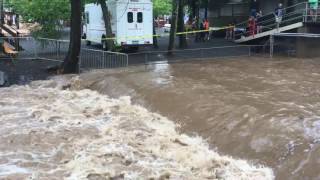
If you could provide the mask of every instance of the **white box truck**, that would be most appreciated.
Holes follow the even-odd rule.
[[[151,0],[108,0],[107,5],[111,15],[112,32],[115,39],[114,41],[116,46],[127,47],[134,47],[136,48],[140,46],[151,45],[153,44],[153,6]],[[91,42],[98,43],[105,47],[105,41],[103,40],[106,36],[104,22],[101,7],[102,6],[93,3],[85,5],[84,25],[83,30],[83,38],[87,40],[87,44],[90,44]]]

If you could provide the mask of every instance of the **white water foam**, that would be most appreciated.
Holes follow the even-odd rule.
[[[29,86],[15,86],[8,88],[0,89],[1,98],[0,103],[0,139],[1,143],[0,148],[0,178],[5,178],[18,174],[26,179],[31,177],[36,178],[86,179],[105,178],[136,179],[146,178],[195,179],[251,179],[255,180],[264,179],[275,179],[271,169],[258,165],[253,165],[243,160],[237,160],[227,156],[222,156],[210,149],[207,143],[200,137],[192,137],[177,133],[175,124],[159,114],[152,113],[142,107],[132,104],[129,97],[123,97],[119,99],[112,99],[107,96],[89,90],[73,91],[60,89],[66,84],[66,80],[52,80],[33,83]]]

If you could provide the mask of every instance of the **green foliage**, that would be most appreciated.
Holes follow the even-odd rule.
[[[162,15],[167,15],[171,14],[172,4],[172,0],[153,0],[154,14],[155,17]]]
[[[36,32],[37,35],[43,35],[47,36],[54,37],[58,35],[58,31],[60,30],[62,26],[60,22],[61,20],[65,21],[70,19],[70,0],[7,0],[9,5],[14,11],[22,16],[24,21],[34,23],[38,23],[41,25],[41,29]]]
[[[170,15],[171,13],[172,4],[172,0],[153,0],[154,14],[155,18],[156,17],[160,15]],[[96,3],[99,1],[97,0],[85,0],[84,2],[85,4],[92,3]]]

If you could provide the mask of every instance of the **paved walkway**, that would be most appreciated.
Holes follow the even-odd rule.
[[[247,53],[247,50],[243,49],[229,49],[215,51],[208,50],[204,51],[180,51],[169,57],[166,53],[169,39],[169,37],[158,38],[159,45],[159,49],[155,49],[152,47],[139,48],[141,49],[135,53],[129,53],[129,65],[144,64],[147,60],[148,62],[159,61],[175,60],[194,59],[202,58],[205,56],[209,57],[225,56],[229,54],[240,55],[243,53]],[[40,60],[16,60],[12,61],[9,59],[5,59],[1,58],[0,61],[0,71],[4,72],[8,75],[10,84],[25,84],[31,81],[36,80],[40,80],[48,78],[51,74],[46,73],[46,68],[57,64],[57,62],[46,61]],[[207,42],[203,42],[195,43],[193,36],[188,39],[188,48],[186,49],[205,48],[223,46],[234,46],[234,43],[220,38],[215,38]],[[88,48],[92,48],[96,49],[100,46],[87,46]],[[178,46],[178,37],[176,43]],[[151,51],[156,51],[152,53],[148,53]],[[145,56],[146,52],[149,55]],[[175,49],[179,50],[178,48]]]

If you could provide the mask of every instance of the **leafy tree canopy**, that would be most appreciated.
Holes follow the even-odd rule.
[[[172,0],[153,0],[154,12],[154,16],[156,17],[162,15],[167,15],[171,14],[172,4]]]
[[[37,35],[43,35],[52,37],[57,36],[57,32],[62,28],[61,20],[69,20],[70,12],[70,0],[7,0],[8,5],[17,13],[21,15],[24,21],[28,22],[39,23],[41,26],[41,30],[37,31]]]
[[[172,2],[172,0],[153,0],[154,14],[155,18],[156,17],[160,15],[167,15],[171,14]],[[85,2],[86,4],[91,3],[96,3],[99,1],[95,0],[85,0]]]

